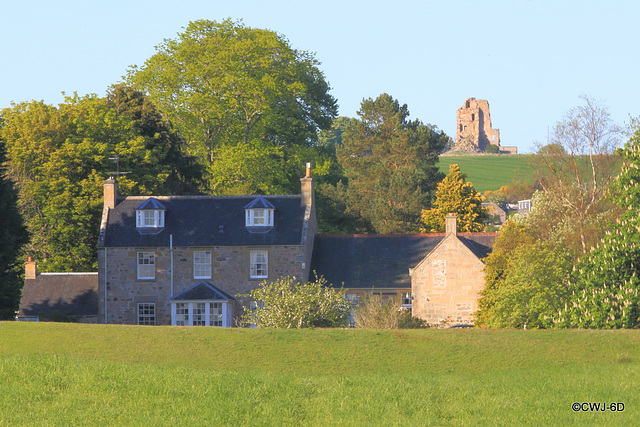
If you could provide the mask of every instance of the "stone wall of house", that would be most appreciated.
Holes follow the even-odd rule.
[[[413,296],[412,311],[413,316],[421,318],[432,324],[473,324],[473,314],[478,308],[479,293],[484,287],[484,265],[454,234],[450,234],[417,266],[410,270]]]
[[[305,246],[263,246],[249,247],[239,246],[237,247],[174,247],[173,252],[173,295],[171,291],[171,250],[166,247],[142,248],[108,248],[105,256],[105,248],[99,249],[99,274],[100,280],[98,292],[99,301],[98,322],[104,324],[106,311],[107,323],[124,324],[137,324],[137,303],[155,303],[156,311],[156,325],[171,325],[170,298],[202,281],[206,281],[231,295],[247,294],[265,280],[273,281],[282,276],[293,276],[307,281],[309,265]],[[250,279],[250,250],[268,250],[268,279]],[[193,266],[193,251],[211,251],[211,279],[194,279]],[[155,252],[155,279],[143,280],[137,278],[137,252]],[[232,309],[234,318],[242,314],[242,306],[238,300]],[[105,284],[105,263],[108,271]],[[106,287],[106,307],[105,304],[105,285]]]
[[[463,106],[457,110],[456,136],[455,141],[457,145],[465,142],[476,147],[481,151],[485,151],[488,145],[492,144],[500,147],[500,139],[499,130],[492,127],[488,101],[484,100],[477,100],[474,98],[468,98]]]

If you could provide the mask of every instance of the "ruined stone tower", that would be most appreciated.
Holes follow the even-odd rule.
[[[488,100],[477,100],[474,98],[468,98],[463,106],[457,110],[456,144],[460,144],[483,151],[490,145],[494,145],[500,148],[500,138],[498,129],[492,129]]]

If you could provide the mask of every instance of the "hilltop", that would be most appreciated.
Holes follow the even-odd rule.
[[[535,181],[533,175],[534,171],[529,162],[531,155],[527,154],[498,155],[486,154],[458,154],[452,155],[440,155],[438,166],[439,170],[444,173],[448,173],[450,164],[458,164],[462,172],[467,175],[467,182],[471,182],[477,190],[482,193],[489,190],[494,191],[503,186],[511,184],[515,180],[520,180],[532,182]]]

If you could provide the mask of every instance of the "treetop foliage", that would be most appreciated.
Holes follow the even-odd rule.
[[[409,112],[406,104],[402,105],[388,94],[383,94],[374,99],[364,99],[358,112],[359,118],[349,123],[341,134],[342,142],[336,149],[338,161],[345,174],[344,185],[335,187],[334,193],[343,203],[348,213],[363,220],[366,229],[359,231],[373,231],[379,233],[418,232],[420,211],[430,205],[436,184],[442,177],[435,164],[447,138],[445,134],[417,120],[408,120]]]
[[[102,209],[103,181],[118,168],[131,173],[119,178],[119,188],[122,194],[170,194],[174,191],[188,192],[198,174],[197,168],[180,154],[180,139],[171,132],[154,107],[141,93],[122,85],[112,88],[107,97],[101,98],[94,95],[68,97],[57,108],[40,102],[24,102],[2,111],[4,123],[0,130],[0,137],[6,141],[8,164],[8,176],[15,181],[20,194],[20,206],[32,238],[24,250],[37,259],[43,271],[94,271],[97,267],[96,248]]]
[[[330,88],[311,53],[292,49],[284,37],[270,30],[245,27],[242,22],[229,20],[218,22],[202,20],[191,22],[178,38],[166,40],[156,48],[156,53],[141,67],[133,67],[129,70],[127,80],[136,87],[146,92],[186,141],[186,152],[199,158],[201,163],[208,168],[208,177],[212,180],[207,191],[217,194],[237,194],[249,188],[252,193],[263,194],[286,189],[287,193],[296,191],[300,168],[314,153],[302,148],[317,146],[317,130],[330,128],[332,120],[337,115],[337,102],[329,93]],[[252,158],[251,164],[261,163],[268,166],[258,174],[253,173],[248,165],[235,169],[225,176],[229,162],[247,162],[247,156]],[[256,175],[264,177],[267,171],[282,170],[285,176],[267,176],[266,181],[283,182],[277,190],[269,186],[262,187]],[[229,147],[237,148],[241,155],[236,157]]]
[[[465,232],[478,232],[484,230],[484,223],[487,216],[486,210],[482,206],[483,198],[470,182],[466,182],[466,175],[461,172],[458,164],[451,164],[449,174],[437,185],[436,198],[431,209],[423,210],[421,216],[423,226],[420,232],[441,232],[445,230],[445,216],[451,213],[457,214],[458,230]]]

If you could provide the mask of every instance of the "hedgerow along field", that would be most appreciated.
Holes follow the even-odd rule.
[[[640,415],[640,330],[507,330],[461,329],[394,330],[324,329],[290,330],[157,327],[5,322],[0,324],[0,425],[265,425],[414,425],[636,425]],[[624,403],[624,411],[573,412],[574,403]]]
[[[448,174],[450,164],[459,164],[462,173],[467,174],[467,182],[471,182],[476,190],[482,194],[486,191],[492,191],[499,190],[500,187],[509,185],[515,180],[533,183],[535,179],[533,178],[534,171],[530,164],[531,155],[484,155],[461,154],[457,155],[448,155],[439,157],[438,167],[441,172]]]

